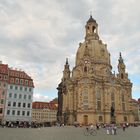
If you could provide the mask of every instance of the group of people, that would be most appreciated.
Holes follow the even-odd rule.
[[[106,125],[106,131],[107,135],[112,134],[112,135],[116,135],[117,133],[117,126],[114,124],[109,124],[111,125]]]
[[[95,125],[91,124],[88,126],[90,130],[96,130],[94,129],[98,130],[102,127],[106,129],[106,134],[109,135],[116,135],[117,133],[117,125],[115,124],[106,124],[102,125],[98,124]],[[121,127],[124,132],[127,126],[128,128],[128,125],[124,123],[120,125],[122,126]]]

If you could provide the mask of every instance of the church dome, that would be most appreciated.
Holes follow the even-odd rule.
[[[100,63],[98,64],[102,63],[108,65],[110,65],[110,55],[107,49],[107,45],[103,44],[101,40],[90,40],[90,41],[82,43],[79,44],[79,47],[77,51],[76,58],[76,65],[81,65],[82,61],[84,61],[84,59],[88,59],[93,63],[97,63],[95,64]]]
[[[100,63],[98,64],[102,63],[110,66],[110,55],[107,49],[107,45],[102,43],[103,42],[99,39],[98,32],[98,23],[97,25],[96,20],[93,19],[91,15],[90,16],[90,17],[85,27],[86,31],[85,41],[84,42],[79,44],[79,46],[76,57],[76,65],[80,65],[85,58],[86,60],[88,56],[88,59],[93,63],[97,63],[95,64]]]

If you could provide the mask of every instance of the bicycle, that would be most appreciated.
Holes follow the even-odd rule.
[[[98,133],[97,132],[95,129],[91,129],[87,127],[84,132],[84,135],[87,136],[91,135],[94,136]]]

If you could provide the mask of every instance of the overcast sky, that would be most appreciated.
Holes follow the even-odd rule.
[[[126,66],[126,70],[129,74],[129,78],[133,84],[132,95],[134,99],[140,98],[140,26],[140,0],[68,0],[0,0],[0,59],[3,63],[7,63],[11,67],[21,69],[28,73],[33,78],[35,86],[34,95],[34,101],[48,101],[58,96],[56,88],[61,79],[66,57],[68,56],[71,70],[74,66],[75,62],[75,57],[79,42],[83,42],[85,35],[85,26],[86,22],[89,18],[90,12],[91,11],[99,26],[99,36],[102,41],[107,44],[108,49],[111,54],[111,62],[114,70],[117,72],[117,67],[119,52],[121,52]]]

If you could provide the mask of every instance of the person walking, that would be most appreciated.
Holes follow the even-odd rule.
[[[114,129],[114,135],[118,134],[117,133],[117,126],[115,124]]]
[[[110,134],[109,131],[110,128],[108,127],[110,127],[107,123],[106,128],[106,132],[108,136]]]
[[[125,131],[126,126],[124,122],[123,127],[123,131]]]

